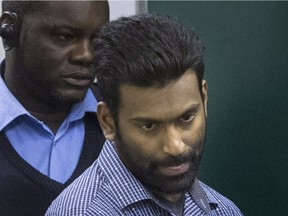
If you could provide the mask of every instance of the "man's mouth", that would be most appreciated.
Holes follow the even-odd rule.
[[[160,173],[167,176],[173,176],[180,175],[186,172],[189,168],[189,164],[188,162],[175,166],[161,166],[158,168]]]
[[[71,85],[81,87],[85,87],[89,85],[91,81],[91,79],[83,78],[67,77],[64,78],[65,82],[66,82]]]
[[[78,72],[80,73],[75,73],[68,75],[63,78],[65,82],[73,86],[80,87],[86,87],[90,84],[92,80],[91,76],[87,73],[82,73]]]

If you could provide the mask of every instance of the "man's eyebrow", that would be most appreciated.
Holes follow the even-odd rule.
[[[146,122],[155,122],[155,123],[160,121],[154,118],[148,117],[134,117],[136,118],[131,118],[129,119],[137,123]]]
[[[181,118],[181,117],[190,113],[194,113],[198,111],[199,109],[199,104],[198,103],[196,104],[192,104],[192,105],[182,112],[182,114],[181,114],[177,117],[176,118],[176,119]]]
[[[52,29],[59,30],[63,29],[72,30],[76,31],[78,29],[70,25],[66,24],[54,24],[52,27]]]
[[[194,113],[198,111],[199,107],[199,104],[193,104],[186,109],[180,114],[174,118],[172,119],[178,119],[190,113]],[[154,118],[142,116],[138,116],[140,117],[131,118],[129,119],[137,123],[138,121],[138,123],[145,122],[152,122],[156,123],[161,121],[161,119]]]
[[[77,27],[79,26],[75,26],[63,23],[64,24],[55,24],[50,28],[54,31],[57,32],[57,31],[61,32],[62,31],[66,31],[64,30],[68,31],[81,34],[81,33],[85,31],[86,30],[82,30],[84,29]],[[98,28],[91,28],[91,33],[96,34],[98,33],[100,29]]]

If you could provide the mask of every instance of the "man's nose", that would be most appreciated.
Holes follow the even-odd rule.
[[[170,155],[177,156],[181,155],[186,152],[187,148],[184,142],[183,141],[182,134],[180,129],[175,127],[176,126],[171,126],[166,129],[166,133],[163,133],[163,152],[166,153]]]
[[[75,48],[71,57],[71,60],[75,63],[81,64],[81,65],[85,66],[89,66],[92,64],[93,60],[93,46],[91,40],[87,39],[86,39],[78,42]]]

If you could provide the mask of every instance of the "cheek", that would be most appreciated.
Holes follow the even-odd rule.
[[[127,162],[131,163],[135,163],[140,166],[143,167],[148,167],[149,165],[149,161],[153,160],[157,151],[156,152],[155,145],[156,147],[155,142],[156,141],[147,139],[147,138],[135,130],[131,129],[132,130],[126,130],[127,124],[125,128],[124,124],[123,127],[119,127],[122,129],[119,131],[121,134],[119,142],[119,151],[124,157],[129,158]],[[129,131],[129,133],[125,133],[124,131]]]
[[[160,143],[157,137],[158,136],[149,136],[144,133],[139,132],[139,130],[135,129],[137,130],[132,130],[124,137],[123,138],[127,141],[125,142],[130,144],[129,146],[131,150],[132,148],[135,153],[136,151],[140,154],[146,155],[144,156],[147,157],[157,157],[158,154],[161,153],[161,148],[159,143]]]
[[[23,58],[26,65],[28,68],[28,66],[36,68],[39,71],[47,70],[52,70],[58,67],[62,64],[65,63],[65,59],[68,55],[68,51],[64,48],[61,49],[56,47],[52,44],[47,42],[47,39],[45,43],[45,37],[43,40],[39,40],[34,38],[34,40],[33,41],[29,40],[24,40],[22,44],[21,50],[23,53]]]
[[[131,171],[133,172],[140,169],[142,170],[144,169],[145,170],[149,168],[149,163],[151,156],[152,155],[143,148],[145,144],[137,142],[137,141],[129,139],[125,139],[123,136],[120,142],[118,142],[118,151],[119,155],[122,160]]]
[[[143,154],[144,155],[150,154],[150,150],[152,152],[153,145],[151,145],[151,143],[140,134],[133,133],[132,130],[128,135],[124,136],[126,135],[122,134],[122,142],[132,154],[136,153],[139,155]]]
[[[198,152],[201,152],[204,144],[205,142],[206,124],[206,122],[205,118],[200,118],[196,120],[190,130],[185,132],[183,135],[183,142],[190,146],[194,150]]]
[[[53,68],[55,64],[55,61],[45,54],[44,50],[38,47],[30,47],[29,44],[23,46],[23,55],[22,53],[23,58],[23,62],[24,66],[26,69],[28,71],[35,74],[35,76],[40,75],[40,73],[43,78],[46,78],[42,76],[45,76],[45,71],[48,71],[52,69],[50,68]]]

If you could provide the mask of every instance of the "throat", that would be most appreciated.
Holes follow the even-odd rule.
[[[29,113],[40,121],[44,122],[44,124],[46,124],[54,134],[56,134],[59,128],[63,122],[67,115],[67,113],[48,113],[50,114],[44,113],[40,113],[32,111],[29,111]]]
[[[175,215],[180,216],[184,215],[183,214],[185,202],[185,193],[181,193],[183,194],[178,194],[174,196],[165,196],[165,198],[162,196],[158,194],[152,194],[152,196],[156,198],[163,206],[171,211]]]
[[[180,200],[184,193],[185,192],[181,193],[176,193],[170,194],[158,191],[152,190],[151,191],[155,196],[160,198],[164,200],[166,200],[170,202],[175,203]]]

